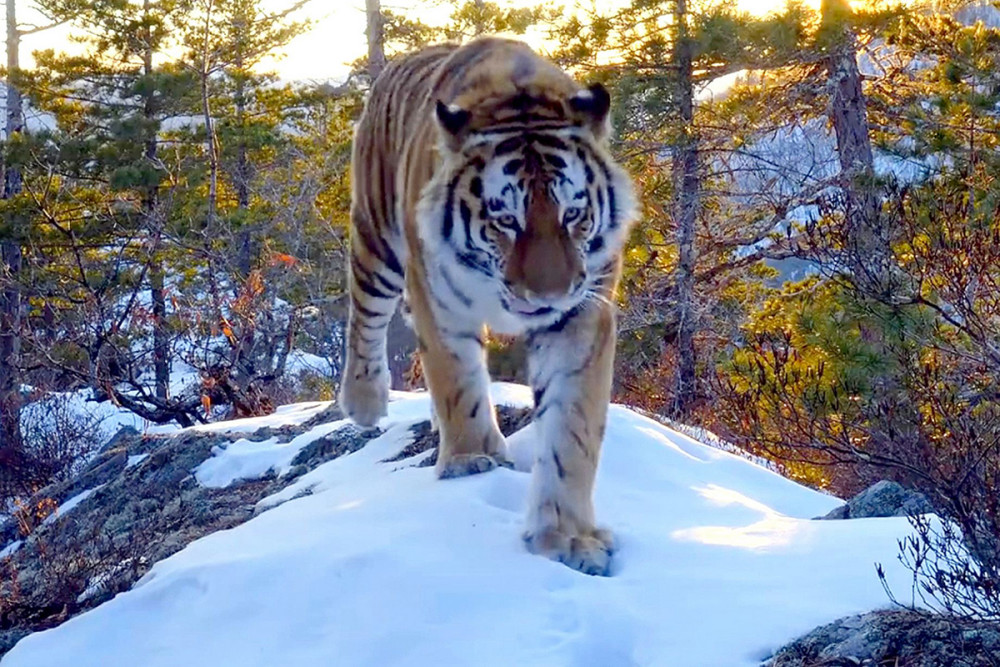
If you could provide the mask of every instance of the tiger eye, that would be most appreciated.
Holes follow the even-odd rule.
[[[504,214],[490,219],[489,226],[498,232],[504,235],[508,235],[512,233],[515,235],[519,234],[521,230],[520,225],[516,216],[512,214]]]
[[[584,211],[582,208],[576,207],[568,207],[563,215],[563,224],[568,226],[577,222],[583,217]]]

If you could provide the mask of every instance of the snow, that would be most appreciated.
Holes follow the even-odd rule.
[[[318,426],[307,433],[297,436],[287,443],[281,443],[277,437],[257,442],[245,439],[241,439],[224,447],[213,447],[212,456],[195,469],[195,477],[200,485],[211,488],[225,488],[237,480],[257,478],[273,470],[280,475],[288,471],[292,462],[301,449],[317,439],[332,433],[349,424],[349,420],[340,420],[331,423]]]
[[[287,472],[298,453],[309,444],[350,424],[350,420],[345,419],[318,426],[286,443],[275,437],[260,441],[243,439],[213,448],[211,457],[197,467],[194,478],[203,486],[211,488],[224,488],[239,480],[254,479],[271,472],[281,475]],[[250,433],[265,427],[276,428],[285,425],[300,425],[331,406],[331,402],[313,402],[280,407],[271,415],[196,426],[193,430],[207,432]],[[426,406],[420,393],[392,392],[389,399],[395,403],[393,417],[383,420],[382,425],[386,426],[401,419],[426,419]],[[531,396],[526,387],[497,382],[494,393],[497,404],[530,404]],[[415,398],[419,399],[410,410],[402,404]],[[301,482],[295,488],[298,493],[304,489]]]
[[[12,555],[22,545],[23,541],[21,540],[15,540],[2,549],[0,549],[0,560]]]
[[[126,463],[126,469],[134,467],[142,463],[149,456],[148,452],[143,454],[139,454],[133,455],[128,456]]]
[[[905,591],[910,577],[896,561],[897,540],[911,530],[905,518],[812,522],[841,501],[803,487],[741,457],[709,447],[622,407],[612,406],[596,491],[598,519],[616,531],[620,544],[612,578],[590,577],[526,552],[519,541],[530,476],[518,470],[499,469],[483,475],[440,482],[430,468],[414,466],[420,458],[384,463],[410,442],[409,424],[430,414],[427,394],[395,394],[381,435],[357,452],[323,464],[259,505],[265,511],[241,526],[207,536],[158,564],[130,591],[56,628],[25,637],[0,663],[1,667],[122,666],[166,667],[182,664],[192,667],[295,665],[664,665],[680,667],[753,666],[792,638],[840,616],[888,605],[873,564],[882,563],[892,586]],[[209,460],[220,459],[210,477],[217,482],[258,471],[263,463],[240,466],[235,461],[254,459],[249,450],[238,456],[231,446]],[[505,403],[530,405],[530,391],[520,386],[495,385],[495,397]],[[522,468],[534,444],[530,427],[508,440]],[[284,409],[283,420],[301,422],[321,406]],[[281,467],[272,451],[268,465]]]
[[[142,433],[168,433],[176,430],[177,426],[163,425],[154,425],[132,412],[109,401],[96,402],[93,398],[93,391],[88,388],[70,392],[55,392],[49,393],[39,400],[27,403],[21,411],[21,429],[27,435],[33,429],[59,430],[62,422],[69,423],[86,424],[92,427],[97,442],[107,442],[124,427],[131,427]]]
[[[47,525],[57,520],[72,510],[106,485],[102,484],[90,489],[86,490],[75,495],[65,501],[51,514],[43,520],[42,525]]]
[[[309,402],[278,407],[274,413],[269,415],[216,422],[194,426],[192,430],[208,433],[225,433],[229,434],[250,433],[266,427],[277,428],[288,424],[297,425],[307,421],[332,405],[332,402]]]

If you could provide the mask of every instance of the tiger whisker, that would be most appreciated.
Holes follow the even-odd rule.
[[[610,306],[614,306],[614,304],[609,297],[602,293],[591,290],[588,290],[584,295],[584,301],[591,301]]]

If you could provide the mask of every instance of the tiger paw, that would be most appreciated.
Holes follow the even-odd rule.
[[[504,458],[496,455],[478,453],[476,454],[462,454],[454,455],[446,459],[439,458],[436,467],[437,476],[441,479],[445,479],[466,476],[488,472],[498,467],[505,467],[512,468],[512,464]]]
[[[340,404],[344,412],[356,423],[362,426],[375,426],[381,418],[387,415],[389,387],[387,382],[389,373],[373,376],[356,376],[348,371],[345,375],[340,397]]]
[[[610,531],[599,529],[594,529],[577,535],[573,535],[551,528],[538,531],[527,531],[522,537],[529,552],[548,557],[584,574],[599,576],[610,576],[612,558],[615,548],[614,538]]]

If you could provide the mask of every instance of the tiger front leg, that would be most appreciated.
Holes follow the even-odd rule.
[[[440,443],[436,467],[438,478],[450,478],[485,472],[506,464],[506,444],[498,425],[489,395],[489,379],[481,327],[460,327],[452,322],[446,327],[438,326],[434,313],[428,308],[413,307],[413,318],[418,337],[418,345],[422,369],[433,403],[432,421],[436,423]],[[423,288],[410,283],[409,292],[412,305],[425,304]]]
[[[432,397],[440,441],[436,470],[439,478],[450,478],[486,472],[506,463],[505,440],[499,429],[489,395],[489,377],[486,368],[481,335],[477,331],[459,334],[447,334],[433,343],[421,342],[421,362]]]
[[[536,403],[534,420],[540,440],[534,464],[528,516],[524,540],[530,552],[550,557],[586,574],[609,575],[614,542],[611,532],[596,528],[592,495],[610,397],[615,335],[614,313],[607,304],[588,303],[583,311],[550,329],[532,334],[528,341],[531,378]]]

